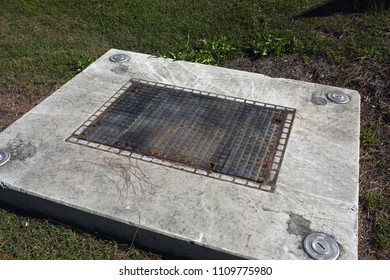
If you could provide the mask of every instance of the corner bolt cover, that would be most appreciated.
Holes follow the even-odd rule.
[[[350,99],[347,95],[342,92],[338,91],[332,91],[327,94],[327,98],[332,101],[339,104],[344,104],[349,102],[350,100]]]
[[[8,151],[4,149],[0,149],[0,166],[4,164],[10,159],[11,155]]]
[[[312,258],[316,260],[334,260],[338,258],[340,252],[339,247],[336,241],[329,236],[325,234],[321,233],[310,233],[305,239],[303,243],[304,249],[308,255]]]
[[[116,54],[111,56],[109,57],[111,58],[109,58],[111,62],[115,62],[116,63],[120,62],[124,62],[130,59],[130,57],[128,55],[124,54]]]

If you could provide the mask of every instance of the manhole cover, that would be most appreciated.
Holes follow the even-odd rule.
[[[270,185],[275,185],[295,113],[295,109],[198,91],[164,84],[133,79],[100,109],[77,131],[67,141],[88,145],[93,142],[106,147],[116,148],[117,152],[124,151],[168,162],[191,167],[195,170],[203,171],[204,175],[215,177],[215,173],[227,175],[233,177],[232,181],[245,184],[249,181]],[[218,174],[217,178],[221,179],[226,178]]]

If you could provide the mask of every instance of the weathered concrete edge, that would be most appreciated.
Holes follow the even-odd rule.
[[[44,217],[68,224],[95,234],[97,233],[104,237],[111,238],[117,241],[122,242],[132,243],[138,248],[147,250],[156,253],[176,258],[214,260],[214,259],[227,260],[238,260],[247,259],[243,256],[234,254],[191,241],[187,241],[183,238],[176,236],[171,236],[147,228],[122,221],[96,213],[87,209],[81,209],[74,205],[67,205],[47,197],[45,198],[27,191],[20,190],[0,181],[0,206],[18,210],[30,214],[37,214]]]

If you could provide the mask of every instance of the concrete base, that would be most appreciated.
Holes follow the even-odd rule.
[[[0,148],[7,148],[12,154],[10,161],[0,167],[0,202],[28,210],[34,210],[94,231],[100,231],[125,240],[133,240],[142,247],[183,257],[194,258],[304,259],[310,258],[303,250],[302,241],[310,232],[322,232],[330,235],[339,243],[341,250],[339,259],[357,259],[357,247],[360,97],[356,91],[284,79],[274,79],[263,75],[179,61],[112,49],[0,134]],[[65,140],[131,78],[152,81],[295,108],[297,112],[274,193],[251,188],[172,168],[68,142]],[[337,104],[327,99],[326,94],[333,91],[344,92],[351,100],[346,104]],[[131,59],[121,63],[110,62],[109,56],[125,52]]]

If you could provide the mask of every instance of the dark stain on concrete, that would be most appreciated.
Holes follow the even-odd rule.
[[[120,65],[115,66],[112,70],[111,68],[111,71],[117,74],[121,75],[127,73],[127,72],[129,68],[128,66],[120,64]]]
[[[291,234],[292,234],[303,237],[304,238],[309,234],[311,233],[311,227],[310,229],[311,221],[308,220],[297,214],[290,212],[289,214],[290,218],[287,223],[288,227],[287,231]]]
[[[11,156],[10,160],[18,160],[23,161],[34,156],[36,153],[36,147],[29,142],[18,139],[18,140],[8,144],[7,149],[11,152]]]
[[[323,106],[327,104],[327,100],[323,97],[317,95],[319,94],[313,93],[311,97],[311,101],[313,104]]]

